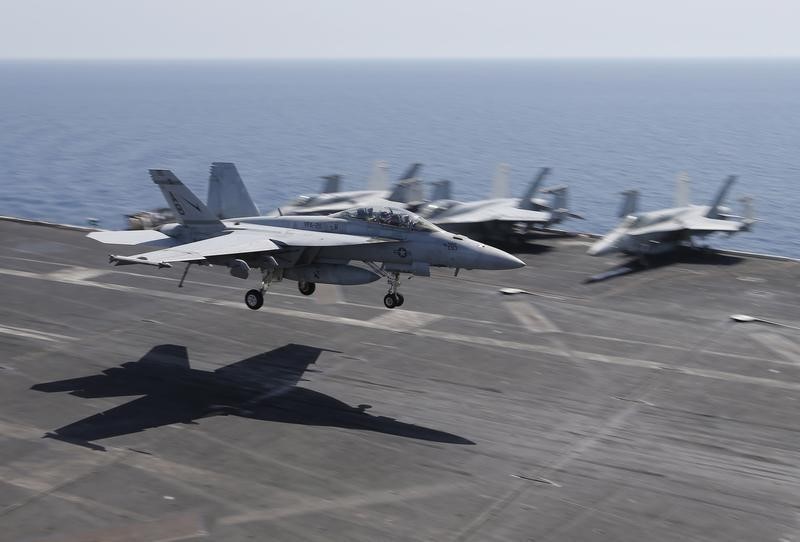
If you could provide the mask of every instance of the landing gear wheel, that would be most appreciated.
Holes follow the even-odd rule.
[[[384,298],[384,304],[386,307],[390,309],[394,308],[399,305],[398,299],[397,299],[396,295],[392,294],[387,294]]]
[[[404,297],[402,294],[398,293],[395,294],[396,300],[396,305],[394,306],[398,307],[402,306],[404,302]]]
[[[258,310],[263,304],[263,295],[260,290],[252,289],[246,293],[245,298],[245,302],[248,308],[254,310]]]
[[[301,294],[308,296],[312,295],[315,291],[316,286],[314,282],[298,281],[298,288]]]

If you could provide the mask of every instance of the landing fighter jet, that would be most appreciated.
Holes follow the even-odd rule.
[[[349,208],[367,206],[390,206],[401,207],[405,204],[419,204],[423,199],[421,182],[415,177],[423,164],[414,163],[401,175],[391,190],[338,191],[341,176],[335,175],[324,177],[325,183],[322,193],[311,195],[302,195],[292,202],[268,214],[268,216],[295,215],[325,215],[335,213]]]
[[[431,267],[448,267],[457,269],[511,269],[525,266],[522,261],[502,251],[445,231],[404,209],[368,207],[347,210],[330,216],[244,217],[221,222],[170,170],[150,170],[151,176],[178,218],[178,223],[166,224],[155,230],[93,232],[87,236],[104,243],[130,245],[149,244],[167,248],[130,256],[110,255],[110,262],[117,265],[142,264],[164,268],[182,262],[187,264],[181,285],[191,264],[227,266],[234,277],[248,279],[251,269],[258,269],[262,275],[261,287],[247,292],[244,302],[255,311],[262,306],[264,293],[272,281],[288,278],[297,281],[301,294],[312,295],[316,283],[347,285],[365,284],[386,276],[390,288],[383,301],[387,309],[403,305],[404,299],[398,291],[400,273],[429,277]],[[354,260],[363,262],[369,269],[351,264]]]
[[[745,217],[730,214],[728,209],[721,206],[736,177],[729,175],[709,206],[688,204],[687,178],[679,175],[676,207],[648,212],[637,212],[637,206],[639,193],[635,190],[626,191],[619,214],[624,220],[614,229],[592,245],[587,252],[591,255],[599,256],[617,252],[640,256],[664,253],[673,250],[682,243],[691,242],[693,237],[703,237],[720,231],[731,235],[740,231],[748,231],[754,222],[749,198],[745,199],[746,204]]]
[[[547,227],[560,222],[567,217],[583,218],[567,210],[567,186],[559,186],[542,190],[541,185],[551,169],[542,168],[521,198],[498,198],[465,203],[449,199],[449,190],[440,185],[435,189],[434,201],[423,206],[419,210],[420,215],[446,230],[471,236],[475,238],[490,241],[508,241],[512,239],[522,240],[536,228]],[[552,194],[552,203],[536,195],[540,194]],[[501,167],[496,179],[505,173]]]

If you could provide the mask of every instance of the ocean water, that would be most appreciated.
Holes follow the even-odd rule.
[[[570,184],[570,207],[587,219],[565,222],[565,228],[601,233],[615,224],[622,189],[639,188],[642,209],[655,209],[672,204],[676,173],[686,171],[692,179],[692,202],[706,203],[727,174],[740,175],[728,204],[738,211],[740,195],[753,195],[759,221],[753,232],[710,241],[715,246],[800,257],[798,210],[800,192],[800,61],[427,61],[69,62],[1,62],[0,72],[0,213],[83,225],[92,216],[107,228],[122,228],[124,213],[161,206],[164,202],[146,173],[150,167],[168,167],[204,198],[208,166],[213,161],[234,161],[262,210],[269,210],[301,193],[317,192],[322,174],[343,173],[345,189],[362,189],[376,159],[388,160],[393,177],[413,161],[424,162],[423,180],[451,179],[457,199],[487,198],[496,163],[511,164],[511,191],[518,195],[541,165],[554,168],[549,184]]]

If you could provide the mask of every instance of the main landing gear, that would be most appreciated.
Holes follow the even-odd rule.
[[[248,308],[252,310],[257,310],[262,307],[264,300],[264,294],[272,281],[276,276],[275,269],[277,269],[277,264],[268,269],[264,270],[260,289],[252,289],[247,292],[245,296],[245,302]],[[280,275],[277,276],[278,280],[280,280]]]
[[[384,298],[384,305],[390,309],[401,306],[404,302],[404,296],[397,292],[400,280],[399,279],[399,272],[392,272],[388,274],[389,291]]]
[[[316,286],[314,282],[298,281],[298,288],[301,294],[308,296],[314,294]]]
[[[251,289],[246,293],[245,298],[245,302],[248,308],[254,310],[258,310],[263,304],[264,299],[263,294],[260,290],[255,289]]]

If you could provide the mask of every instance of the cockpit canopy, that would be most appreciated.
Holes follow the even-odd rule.
[[[358,220],[411,231],[442,231],[438,227],[417,215],[404,209],[391,207],[364,207],[348,209],[331,215],[332,218],[340,218],[350,220]]]

